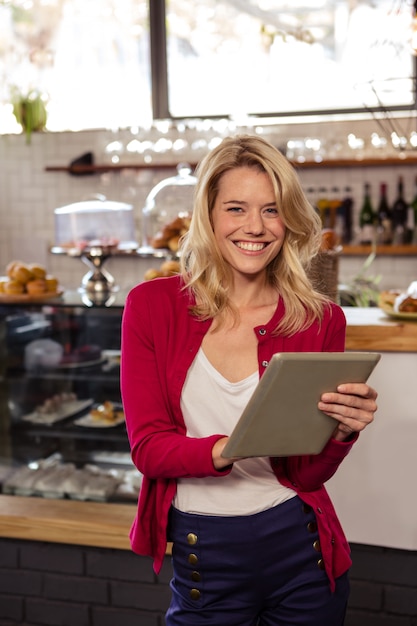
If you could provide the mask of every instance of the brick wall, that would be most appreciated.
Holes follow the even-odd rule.
[[[168,557],[159,578],[155,576],[149,559],[137,556],[128,551],[71,546],[28,541],[1,539],[0,544],[0,626],[9,626],[20,624],[27,626],[115,626],[119,624],[126,626],[162,626],[164,622],[164,612],[169,603],[170,593],[169,589],[170,565]]]
[[[150,560],[127,551],[73,546],[6,539],[0,539],[0,626],[118,626],[163,626],[165,611],[170,599],[169,581],[171,574],[170,560],[167,556],[160,576],[154,576]],[[417,552],[352,544],[353,565],[351,571],[351,597],[345,626],[417,626]]]

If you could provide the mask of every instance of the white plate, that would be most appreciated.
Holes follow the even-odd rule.
[[[93,402],[93,399],[86,399],[84,400],[76,400],[64,403],[60,407],[57,411],[49,413],[42,413],[35,411],[22,417],[22,420],[37,424],[50,425],[70,417],[87,408],[92,406]]]
[[[74,424],[78,426],[92,428],[112,428],[117,426],[125,421],[124,415],[120,417],[113,421],[103,420],[98,419],[93,417],[91,413],[87,413],[87,414],[75,420],[74,419]]]
[[[101,357],[101,358],[90,361],[77,361],[65,363],[59,363],[57,367],[60,369],[77,369],[85,367],[89,367],[102,364],[106,362],[105,358]]]
[[[398,312],[394,311],[393,307],[385,304],[380,304],[379,307],[385,314],[392,318],[407,321],[417,321],[417,312]]]

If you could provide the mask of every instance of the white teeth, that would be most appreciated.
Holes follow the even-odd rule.
[[[237,242],[236,244],[240,249],[250,251],[260,251],[265,247],[265,243],[244,242]]]

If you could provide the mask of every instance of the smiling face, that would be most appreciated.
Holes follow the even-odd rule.
[[[255,167],[249,167],[243,166],[225,172],[219,180],[218,193],[211,214],[214,235],[222,256],[231,267],[235,275],[255,276],[266,274],[266,268],[282,249],[285,233],[285,227],[279,215],[272,183],[267,174]]]

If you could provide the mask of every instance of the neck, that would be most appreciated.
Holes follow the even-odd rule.
[[[278,294],[277,289],[268,284],[264,275],[260,281],[257,277],[247,279],[245,278],[238,280],[235,279],[233,284],[230,289],[229,295],[231,303],[238,309],[247,308],[257,308],[277,303]]]

